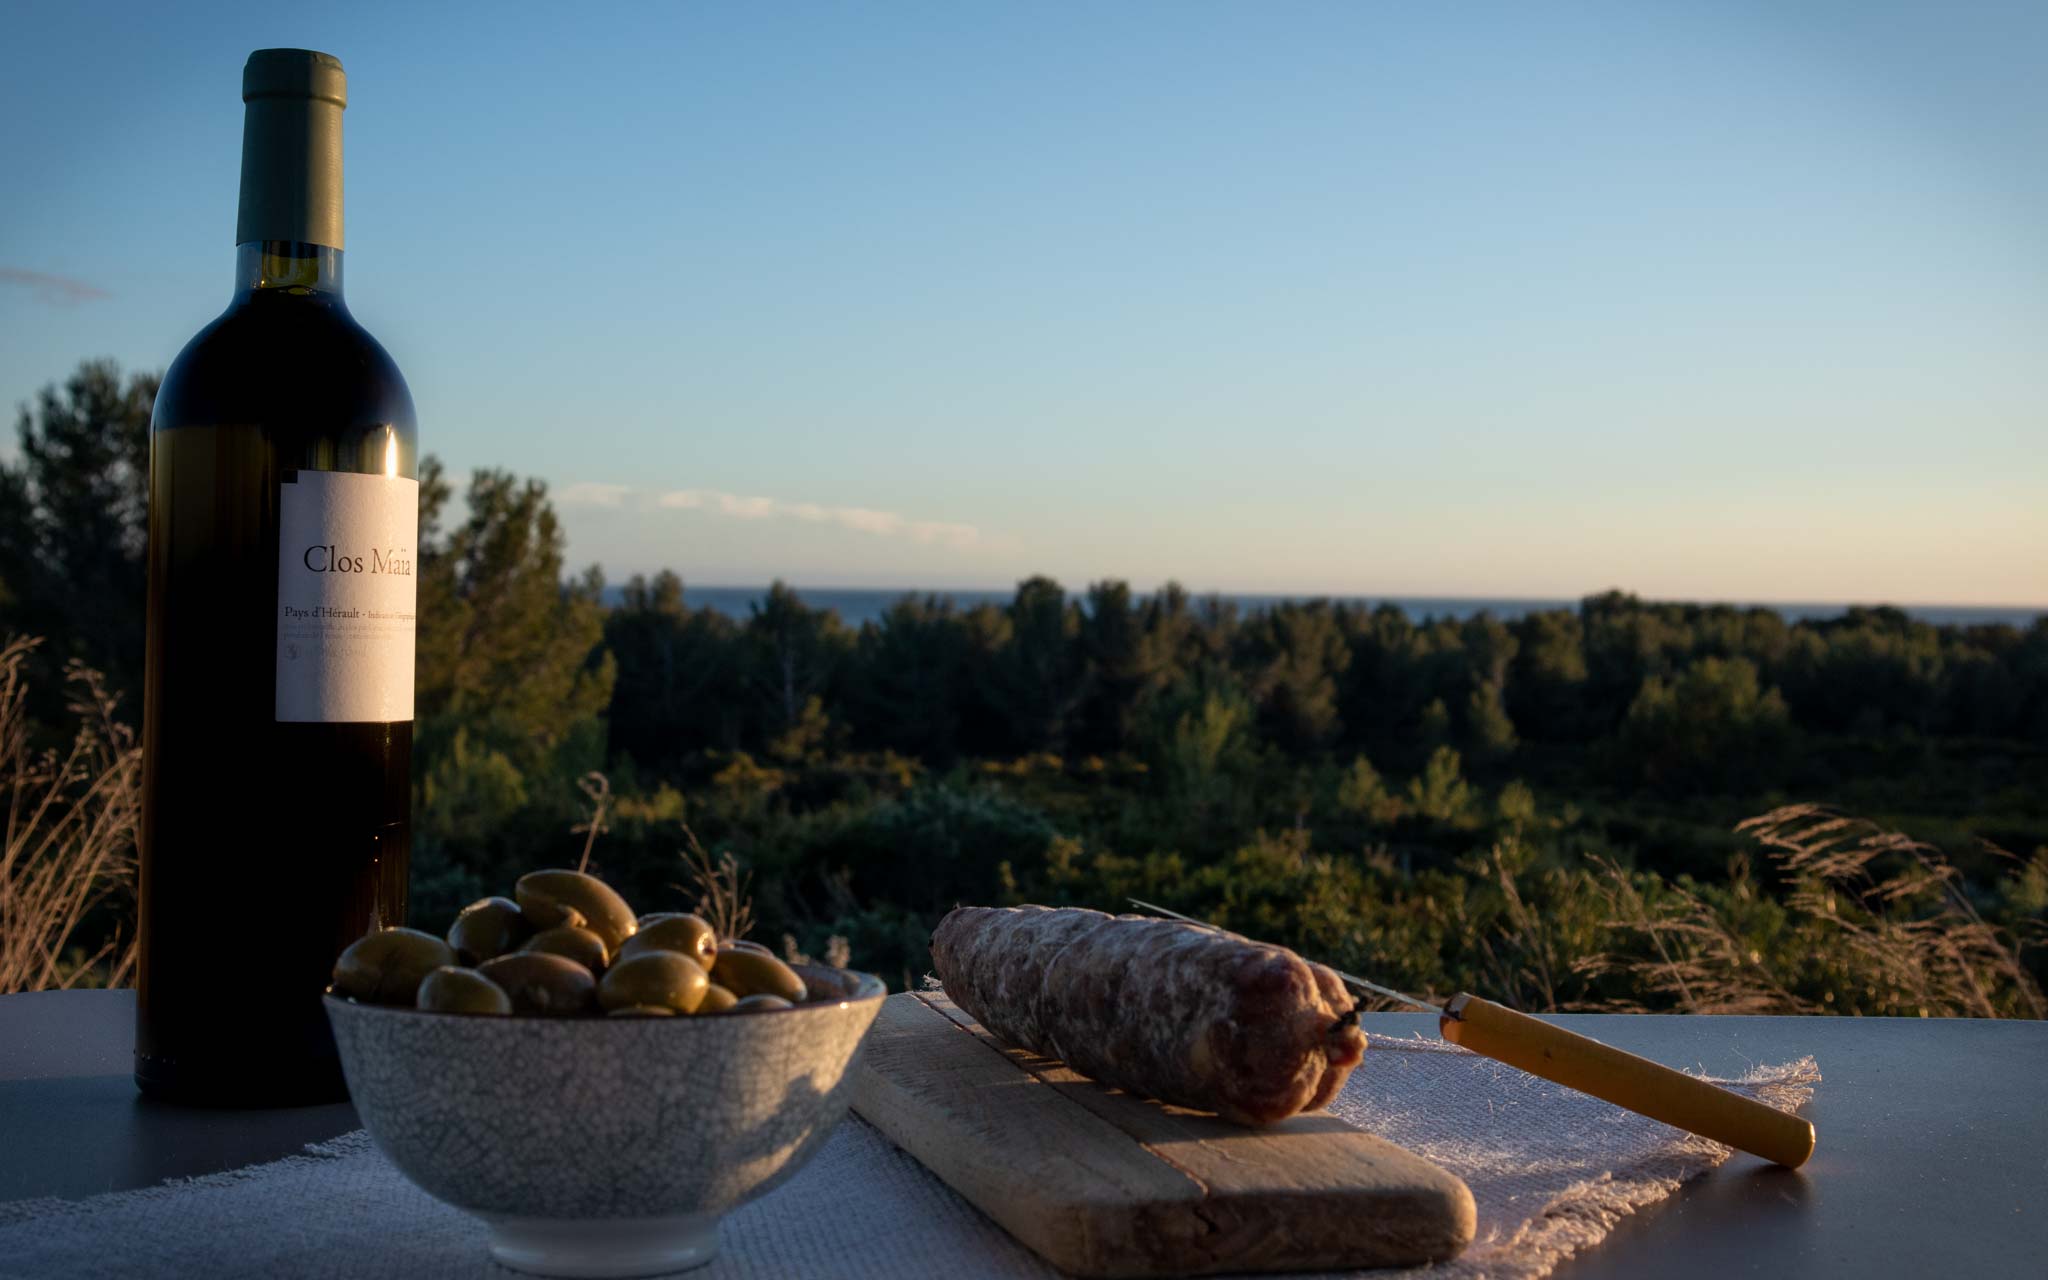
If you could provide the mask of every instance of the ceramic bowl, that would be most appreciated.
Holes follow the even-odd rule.
[[[886,992],[872,976],[814,966],[795,966],[812,990],[829,996],[791,1009],[693,1017],[620,1019],[468,1016],[362,1004],[330,995],[325,1000],[352,1099],[373,1140],[405,1176],[435,1197],[485,1220],[494,1258],[513,1269],[554,1276],[625,1277],[677,1271],[708,1262],[716,1253],[720,1215],[779,1184],[805,1163],[844,1115],[863,1042]]]

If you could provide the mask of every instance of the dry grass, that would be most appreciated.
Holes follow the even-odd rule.
[[[851,964],[850,942],[842,935],[831,935],[827,940],[822,963],[832,968],[845,969]],[[784,932],[783,937],[783,953],[786,960],[794,964],[813,964],[819,962],[801,950],[793,933]]]
[[[577,867],[579,873],[586,872],[598,837],[610,830],[609,819],[614,807],[614,801],[608,778],[604,773],[592,771],[578,779],[577,786],[591,803],[591,811],[586,820],[571,827],[571,834],[585,835],[585,842]]]
[[[736,858],[728,850],[714,858],[706,851],[686,822],[680,827],[685,843],[680,855],[689,884],[670,886],[679,892],[695,896],[694,913],[710,924],[720,938],[742,939],[756,924],[751,899],[751,877],[741,872]],[[591,805],[585,819],[571,827],[571,833],[586,836],[577,871],[586,871],[598,838],[610,831],[610,820],[618,805],[606,774],[592,770],[579,779],[577,785]]]
[[[66,750],[36,750],[27,713],[27,660],[41,641],[19,637],[0,646],[0,806],[4,806],[4,829],[0,829],[0,993],[93,985],[116,986],[130,979],[137,959],[133,925],[117,926],[96,950],[87,952],[73,941],[84,921],[103,905],[121,906],[133,893],[141,796],[140,753],[131,730],[113,717],[115,700],[95,672],[73,663],[65,675],[76,696],[69,706],[77,726]]]
[[[1939,851],[1906,835],[1814,805],[1792,805],[1749,819],[1736,828],[1756,840],[1785,883],[1783,932],[1771,945],[1772,955],[1731,916],[1760,895],[1739,862],[1719,903],[1683,885],[1661,884],[1653,895],[1621,868],[1600,862],[1594,882],[1608,909],[1607,926],[1628,941],[1647,944],[1649,954],[1603,954],[1585,963],[1588,971],[1621,976],[1639,995],[1602,1001],[1604,1009],[1674,1008],[1693,1013],[1801,1014],[1854,1012],[1883,1016],[2043,1017],[2048,1011],[2041,988],[2021,959],[2021,939],[1985,920],[1963,889],[1962,875]]]
[[[2021,960],[2019,940],[1986,921],[1964,891],[1961,873],[1931,846],[1857,818],[1838,815],[1817,805],[1783,806],[1737,826],[1758,840],[1793,882],[1787,905],[1819,925],[1830,951],[1864,980],[1868,997],[1883,1002],[1889,1012],[1921,1012],[1983,1017],[2048,1015],[2041,989]]]
[[[1610,998],[1596,1006],[1605,1011],[1630,1012],[1665,1010],[1707,1014],[1780,1014],[1826,1012],[1793,994],[1763,963],[1763,957],[1734,928],[1716,906],[1683,886],[1671,886],[1654,901],[1630,875],[1611,862],[1596,859],[1594,887],[1608,909],[1607,927],[1647,943],[1653,956],[1622,959],[1606,953],[1583,965],[1587,972],[1622,974],[1638,995]],[[1749,888],[1746,858],[1734,867],[1730,883],[1739,899]]]
[[[690,884],[674,886],[680,890],[697,895],[695,913],[709,923],[720,938],[743,939],[755,924],[750,894],[751,877],[740,870],[737,860],[730,851],[722,851],[715,860],[703,847],[688,825],[681,827],[686,842],[681,855]]]
[[[1569,968],[1564,947],[1542,912],[1528,905],[1518,883],[1518,873],[1526,867],[1526,857],[1519,838],[1513,835],[1491,847],[1485,864],[1503,898],[1503,922],[1493,938],[1481,934],[1477,942],[1479,957],[1491,988],[1519,1008],[1560,1009],[1559,976]]]

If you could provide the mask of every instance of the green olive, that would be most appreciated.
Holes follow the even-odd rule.
[[[516,901],[527,919],[539,930],[567,922],[570,909],[584,917],[582,924],[603,939],[608,952],[615,952],[623,941],[637,930],[636,917],[623,898],[602,881],[584,873],[559,869],[533,872],[519,878],[515,888]]]
[[[648,1005],[630,1005],[610,1010],[607,1016],[614,1018],[649,1017],[676,1017],[676,1010],[664,1006]]]
[[[441,938],[408,928],[390,928],[363,936],[344,950],[333,969],[333,990],[339,994],[374,1003],[413,1005],[421,981],[436,968],[457,963],[455,953]]]
[[[590,929],[574,924],[561,924],[542,930],[527,941],[521,949],[526,952],[556,954],[575,961],[594,973],[602,972],[611,958],[604,939]]]
[[[707,985],[704,997],[695,1012],[699,1016],[712,1015],[726,1012],[735,1007],[738,999],[729,989],[715,983]]]
[[[733,1008],[732,1012],[742,1012],[762,1010],[781,1010],[795,1007],[791,1001],[776,995],[762,993],[751,995],[739,1000]]]
[[[587,968],[564,956],[541,952],[517,952],[487,961],[478,967],[479,973],[505,990],[512,1002],[515,1014],[571,1015],[590,1011],[595,1004],[596,980]]]
[[[473,965],[517,949],[534,932],[516,903],[507,898],[494,896],[474,902],[460,912],[448,931],[447,940],[463,964]]]
[[[654,950],[666,950],[681,953],[707,968],[715,961],[718,944],[712,926],[694,915],[677,913],[641,926],[640,930],[624,943],[618,954],[622,958]]]
[[[704,969],[690,958],[677,952],[656,950],[621,960],[607,972],[598,987],[598,1002],[608,1010],[640,1005],[658,1005],[683,1013],[693,1013],[701,1004],[709,984]]]
[[[773,950],[765,945],[755,941],[744,939],[724,939],[717,944],[722,949],[728,948],[751,951],[760,954],[774,956]]]
[[[639,930],[644,930],[661,921],[680,917],[688,913],[673,911],[656,911],[644,913],[637,917],[636,925]]]
[[[513,1002],[502,988],[474,969],[443,965],[433,971],[420,983],[416,1002],[419,1009],[433,1012],[487,1015],[510,1015],[513,1011]]]
[[[726,944],[721,946],[711,971],[713,979],[742,999],[759,994],[776,995],[794,1004],[803,1002],[807,995],[803,980],[785,964],[771,955]]]

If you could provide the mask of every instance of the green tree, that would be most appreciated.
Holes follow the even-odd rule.
[[[1505,708],[1502,685],[1491,681],[1483,681],[1474,687],[1467,700],[1465,711],[1466,742],[1475,759],[1491,763],[1503,760],[1512,754],[1517,744],[1516,729]]]
[[[1586,670],[1583,709],[1590,734],[1603,736],[1615,730],[1645,678],[1669,675],[1677,665],[1673,659],[1686,651],[1688,637],[1674,625],[1669,610],[1646,604],[1631,594],[1611,591],[1583,600],[1580,614]]]
[[[961,714],[969,709],[964,698],[970,635],[948,599],[910,596],[894,602],[878,622],[863,626],[856,642],[847,703],[858,741],[865,746],[895,750],[938,764],[950,764],[960,753]]]
[[[1063,752],[1070,720],[1082,697],[1083,665],[1075,639],[1079,629],[1079,609],[1069,602],[1057,581],[1037,575],[1021,582],[1007,611],[1007,641],[984,670],[983,679],[987,700],[1000,723],[1010,753]]]
[[[1352,654],[1331,607],[1324,600],[1303,604],[1281,604],[1256,616],[1241,630],[1240,650],[1250,689],[1269,731],[1282,745],[1297,750],[1313,749],[1328,742],[1342,728],[1337,699],[1339,677],[1348,665]]]
[[[1459,629],[1458,649],[1463,658],[1469,688],[1464,701],[1464,743],[1471,756],[1482,763],[1498,763],[1513,752],[1518,736],[1505,704],[1505,690],[1520,643],[1513,630],[1484,611],[1466,620]]]
[[[1147,763],[1165,801],[1171,830],[1210,841],[1248,822],[1255,809],[1262,759],[1256,735],[1255,709],[1240,688],[1227,682],[1190,684],[1153,706],[1153,731],[1147,735]]]
[[[421,461],[421,544],[415,702],[420,720],[440,722],[439,728],[489,725],[487,746],[521,745],[512,755],[524,768],[570,739],[577,726],[594,725],[610,701],[616,666],[602,648],[601,580],[594,569],[574,583],[563,579],[563,534],[541,482],[494,470],[475,471],[468,490],[466,518],[443,536],[439,524],[450,490],[438,461],[430,457]],[[422,737],[435,737],[425,724]]]
[[[1340,681],[1340,711],[1347,740],[1383,762],[1421,760],[1415,749],[1424,738],[1420,730],[1426,709],[1435,698],[1436,637],[1417,627],[1400,608],[1383,604],[1369,611],[1349,608],[1336,611],[1349,648],[1349,659]]]
[[[1358,755],[1339,780],[1336,798],[1339,809],[1347,813],[1360,816],[1377,825],[1390,824],[1404,813],[1403,801],[1391,791],[1380,773],[1364,755]]]
[[[0,630],[42,635],[48,639],[41,657],[54,667],[73,657],[105,673],[110,687],[124,695],[120,710],[130,721],[140,721],[147,568],[149,421],[160,376],[151,372],[124,376],[112,360],[89,360],[61,384],[46,385],[18,417],[19,461],[0,464]],[[55,690],[61,682],[43,678],[37,685]]]
[[[1419,724],[1419,736],[1422,742],[1430,747],[1433,752],[1445,747],[1450,737],[1450,713],[1443,700],[1436,697],[1423,708]]]
[[[1442,824],[1461,827],[1473,825],[1477,813],[1475,792],[1462,775],[1460,754],[1448,747],[1439,747],[1432,754],[1422,774],[1409,782],[1406,799],[1409,809],[1420,816]]]
[[[750,616],[742,630],[746,670],[756,728],[753,737],[776,759],[800,760],[822,747],[833,728],[825,703],[851,644],[845,629],[832,610],[811,610],[787,584],[777,580],[764,600],[752,606]]]
[[[1517,778],[1506,784],[1496,798],[1495,811],[1499,819],[1511,828],[1518,830],[1529,828],[1535,823],[1537,816],[1537,804],[1532,788]]]
[[[604,713],[616,670],[602,650],[601,580],[593,569],[574,582],[563,581],[563,537],[542,484],[495,471],[474,472],[461,521],[445,531],[441,525],[452,492],[436,459],[425,458],[420,466],[421,548],[415,678],[415,810],[412,919],[438,929],[459,904],[486,890],[500,891],[523,870],[570,857],[566,831],[581,807],[575,780],[604,764]]]
[[[1616,742],[1618,764],[1624,774],[1675,792],[1742,791],[1762,784],[1778,773],[1789,739],[1790,725],[1785,703],[1776,688],[1762,689],[1756,665],[1747,659],[1709,658],[1698,660],[1675,678],[1648,677],[1632,702]]]
[[[466,730],[456,729],[446,748],[423,768],[419,791],[420,817],[416,833],[423,841],[485,844],[507,825],[529,801],[525,782],[516,766],[501,752],[473,745]]]
[[[1790,645],[1782,670],[1786,698],[1805,723],[1828,730],[1869,735],[1900,727],[1926,733],[1936,727],[1947,664],[1942,635],[1933,625],[1912,620],[1895,608],[1851,609],[1840,618],[1800,631]]]
[[[1588,671],[1580,617],[1562,610],[1545,610],[1526,615],[1517,626],[1519,646],[1504,689],[1504,707],[1523,736],[1539,742],[1559,742],[1578,738],[1589,730],[1584,707]]]
[[[1127,582],[1108,580],[1091,585],[1078,628],[1078,639],[1086,674],[1085,692],[1077,712],[1076,747],[1103,754],[1131,749],[1139,723],[1150,703],[1175,679],[1191,622],[1186,593],[1174,582],[1150,600],[1135,604]]]
[[[1192,624],[1181,647],[1178,665],[1191,674],[1210,676],[1232,669],[1243,616],[1238,604],[1212,592],[1191,604]]]
[[[608,713],[609,755],[664,773],[675,771],[689,753],[709,748],[735,750],[743,740],[743,700],[738,696],[740,655],[736,624],[716,610],[688,608],[681,579],[665,570],[651,580],[637,575],[624,586],[620,603],[604,615],[604,644],[617,666]]]

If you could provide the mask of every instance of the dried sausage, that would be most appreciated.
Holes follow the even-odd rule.
[[[996,1037],[1018,1048],[1053,1057],[1098,1082],[1251,1125],[1267,1124],[1328,1104],[1365,1051],[1352,1001],[1335,972],[1278,947],[1183,922],[1078,909],[957,907],[942,920],[931,941],[934,967],[949,996]]]

